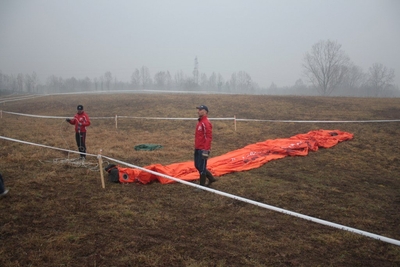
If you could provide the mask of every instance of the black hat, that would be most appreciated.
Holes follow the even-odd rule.
[[[208,112],[209,111],[207,106],[203,105],[199,105],[201,106],[196,107],[197,109],[202,110],[203,109],[207,111]]]
[[[77,108],[77,110],[83,110],[83,106],[82,105],[78,105]]]

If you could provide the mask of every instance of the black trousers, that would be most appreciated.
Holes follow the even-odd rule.
[[[85,145],[86,137],[86,132],[76,132],[75,138],[76,136],[76,141],[78,148],[79,152],[81,152],[80,156],[85,158],[86,156],[86,143]]]
[[[194,163],[195,167],[198,171],[200,175],[205,174],[207,170],[207,160],[203,158],[202,154],[202,150],[200,149],[195,149],[194,154]]]

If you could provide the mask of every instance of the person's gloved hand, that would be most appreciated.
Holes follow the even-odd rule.
[[[202,150],[202,155],[203,159],[208,159],[210,154],[210,151],[208,150]]]
[[[66,122],[70,122],[72,120],[68,118],[67,117]]]

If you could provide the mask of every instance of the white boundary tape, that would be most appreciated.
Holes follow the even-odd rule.
[[[265,119],[267,120],[255,119],[237,119],[235,115],[234,117],[228,118],[209,118],[213,121],[221,120],[219,121],[228,120],[240,121],[257,122],[273,122],[292,123],[296,122],[297,123],[379,123],[396,122],[400,122],[400,119],[386,120],[339,120],[335,121],[313,120],[271,120]],[[124,118],[137,119],[158,120],[197,120],[197,118],[176,118],[154,117],[144,117],[124,116],[116,115],[112,117],[91,117],[91,119],[109,119]],[[14,115],[42,118],[62,119],[66,118],[65,116],[61,117],[62,116],[50,116],[38,115],[26,114],[22,113],[10,112],[2,110],[1,112]]]
[[[61,117],[59,116],[51,116],[37,115],[27,114],[12,112],[4,111],[4,110],[1,112],[8,114],[23,116],[32,117],[41,118],[45,118],[60,119],[64,119],[68,117],[68,116]]]
[[[271,210],[292,216],[307,220],[324,225],[347,231],[354,233],[372,238],[378,240],[400,246],[400,240],[393,239],[361,230],[355,228],[349,227],[331,222],[313,217],[290,211],[266,204],[258,202],[238,196],[220,191],[195,184],[193,183],[178,179],[174,177],[152,171],[138,166],[121,161],[105,156],[97,155],[86,153],[88,155],[98,157],[102,157],[114,162],[125,165],[129,167],[138,169],[168,179],[172,180],[176,182],[194,187],[217,194],[254,205]],[[6,137],[0,135],[0,139],[31,145],[63,151],[66,151],[79,154],[79,152],[33,143]]]
[[[14,102],[15,101],[26,100],[39,97],[41,97],[44,95],[15,95],[8,97],[4,97],[0,98],[0,103]]]
[[[64,149],[50,146],[39,144],[34,143],[21,140],[10,138],[2,136],[0,136],[0,139],[2,139],[10,141],[17,142],[25,144],[37,146],[46,148],[53,149],[55,150],[68,152],[77,154],[81,154],[81,152],[72,150]],[[92,156],[97,157],[97,155],[88,153],[85,154],[88,155]]]
[[[246,121],[265,122],[275,122],[294,123],[292,122],[301,123],[366,123],[375,122],[373,123],[380,122],[400,122],[400,119],[390,120],[356,120],[358,121],[350,120],[347,121],[343,120],[333,121],[313,120],[268,120],[248,119],[235,119],[238,121]]]

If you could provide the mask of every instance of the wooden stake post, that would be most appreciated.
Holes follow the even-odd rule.
[[[100,150],[100,154],[96,157],[98,157],[100,172],[101,176],[102,187],[103,189],[105,188],[105,184],[103,171],[102,160],[101,154],[102,150]]]

